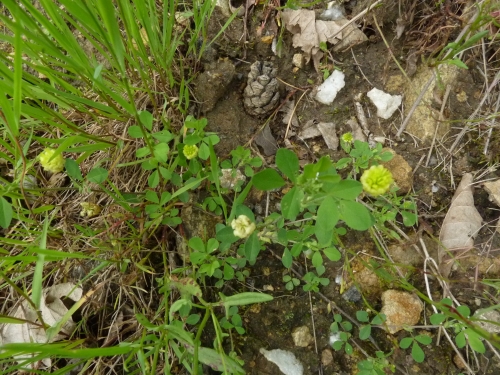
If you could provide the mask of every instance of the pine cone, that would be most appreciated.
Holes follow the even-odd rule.
[[[246,87],[244,91],[244,105],[246,110],[249,114],[259,116],[264,115],[272,111],[278,103],[280,96],[278,88],[278,82],[276,78],[277,74],[277,68],[274,68],[272,62],[267,62],[257,61],[251,65]]]

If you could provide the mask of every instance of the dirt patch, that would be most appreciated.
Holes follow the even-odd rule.
[[[389,146],[406,161],[413,171],[413,185],[408,189],[417,201],[421,226],[420,234],[426,231],[425,239],[431,253],[436,253],[437,243],[432,237],[437,235],[454,191],[456,182],[463,173],[479,169],[487,162],[499,159],[494,154],[499,149],[498,134],[492,138],[488,157],[480,154],[478,145],[485,145],[474,133],[470,134],[468,143],[451,161],[445,150],[463,120],[468,118],[477,106],[481,98],[483,79],[476,74],[472,64],[468,70],[446,67],[421,103],[422,112],[432,123],[424,137],[412,129],[422,130],[423,120],[416,115],[401,140],[395,136],[425,81],[433,74],[425,64],[421,64],[415,56],[428,58],[456,36],[461,29],[457,18],[461,17],[465,2],[458,2],[425,22],[417,16],[418,12],[431,12],[432,3],[406,2],[409,12],[400,17],[396,2],[391,1],[375,11],[376,19],[367,16],[361,24],[363,32],[368,36],[368,42],[327,56],[320,62],[323,70],[341,69],[345,76],[345,85],[331,106],[322,105],[313,99],[315,87],[322,82],[322,72],[315,71],[311,63],[300,69],[294,68],[293,55],[301,51],[292,47],[292,35],[286,31],[282,36],[282,46],[279,57],[273,52],[271,44],[262,42],[264,33],[275,28],[268,8],[254,7],[248,15],[246,30],[242,19],[236,19],[214,44],[220,58],[233,58],[236,74],[215,106],[206,113],[209,129],[218,133],[222,141],[218,150],[222,156],[238,145],[247,143],[268,120],[274,137],[280,146],[292,147],[304,162],[310,162],[327,153],[335,159],[343,156],[342,151],[328,150],[321,136],[305,142],[294,135],[299,129],[291,129],[292,136],[285,140],[287,125],[282,123],[282,114],[274,114],[268,119],[248,115],[243,108],[243,91],[250,64],[258,60],[272,61],[277,68],[283,92],[282,99],[295,99],[295,113],[300,124],[311,121],[336,123],[337,136],[351,130],[346,121],[356,116],[354,98],[360,93],[365,93],[375,87],[392,94],[405,94],[406,101],[403,109],[388,120],[378,119],[374,105],[364,95],[361,103],[365,109],[369,130],[373,135],[385,137]],[[264,359],[258,350],[279,348],[291,350],[304,365],[306,374],[324,373],[352,373],[363,357],[357,349],[351,357],[342,352],[333,352],[333,361],[325,365],[322,361],[322,352],[332,349],[329,340],[332,317],[327,302],[314,294],[310,296],[299,288],[290,292],[284,289],[283,276],[284,269],[279,259],[268,253],[259,260],[250,277],[252,287],[273,294],[276,300],[263,306],[247,309],[243,315],[248,334],[241,338],[239,349],[249,374],[278,374],[277,367]],[[432,345],[425,348],[426,363],[416,363],[407,351],[397,349],[392,360],[399,370],[409,374],[458,374],[453,351],[446,343],[440,346]],[[469,256],[464,264],[452,273],[453,279],[462,281],[471,294],[461,293],[465,304],[473,306],[480,293],[474,289],[474,283],[466,282],[477,269],[476,277],[492,277],[497,261],[485,259],[486,250],[478,250],[479,255]],[[325,275],[332,282],[321,290],[325,297],[352,315],[364,307],[361,295],[357,300],[345,298],[344,286],[333,281],[346,273],[343,262],[328,262]],[[356,265],[356,260],[351,267],[358,268],[358,277],[346,287],[360,288],[364,298],[380,310],[380,291],[398,283],[381,280],[375,271]],[[421,290],[425,288],[422,277],[423,254],[401,250],[395,256],[408,280]],[[366,264],[379,253],[371,247],[369,237],[349,236],[346,240],[350,251],[343,255],[350,258],[362,252]],[[315,333],[315,343],[305,348],[294,347],[291,333],[294,328],[306,325]],[[479,211],[489,223],[498,219],[498,211],[492,211],[485,192],[476,195]],[[487,256],[493,257],[500,244],[490,228],[483,227],[478,241],[492,250]],[[391,341],[403,338],[406,334],[400,331],[393,338],[378,328],[374,333],[381,350],[390,351],[393,347]],[[217,34],[226,17],[217,11],[209,24],[209,38]],[[346,14],[354,16],[366,7],[369,1],[345,3]],[[406,67],[416,65],[410,85],[394,60]],[[452,85],[443,113],[440,112],[447,82]],[[434,36],[424,43],[415,36],[421,31]],[[403,249],[417,243],[415,235],[411,240],[396,245]],[[376,349],[372,343],[360,343],[363,349],[373,354]],[[436,122],[441,125],[429,157],[429,147],[434,137]],[[436,31],[445,27],[449,29],[445,35],[435,35]],[[444,13],[453,15],[452,20],[444,20]],[[454,72],[448,81],[444,71]],[[440,289],[438,283],[431,282],[436,291]],[[275,248],[276,253],[281,255],[282,249]],[[421,73],[426,79],[416,79]],[[375,286],[368,287],[371,278]],[[315,9],[319,15],[323,9]]]

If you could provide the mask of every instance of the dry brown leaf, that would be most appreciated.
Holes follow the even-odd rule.
[[[451,205],[443,222],[440,234],[440,241],[442,245],[439,249],[438,256],[438,261],[442,275],[446,278],[450,273],[454,257],[451,252],[459,250],[467,250],[473,247],[474,243],[474,238],[478,233],[481,226],[482,219],[474,204],[472,185],[473,179],[473,175],[469,173],[464,175],[452,199]]]
[[[286,10],[282,12],[282,19],[288,31],[294,34],[292,41],[294,47],[300,47],[306,56],[306,61],[309,62],[312,57],[315,62],[323,55],[319,48],[320,42],[328,42],[334,45],[338,45],[334,49],[343,49],[367,40],[366,35],[358,29],[352,23],[340,31],[343,26],[350,21],[345,19],[341,19],[334,21],[328,21],[316,20],[316,16],[314,10],[299,9],[301,10]]]
[[[303,129],[299,132],[298,137],[304,140],[320,136],[322,136],[325,142],[329,149],[334,150],[338,150],[339,140],[336,133],[336,127],[334,123],[318,123],[314,120],[309,120],[303,127]]]
[[[255,138],[255,142],[262,148],[265,155],[268,156],[276,154],[278,148],[276,140],[271,132],[268,124],[266,124],[264,128]]]
[[[295,127],[299,127],[299,122],[296,114],[294,110],[295,108],[295,100],[290,100],[285,103],[279,111],[284,112],[284,116],[283,117],[282,122],[287,125],[291,122],[291,126]]]
[[[32,307],[27,301],[23,301],[8,314],[12,317],[20,319],[25,322],[20,324],[6,323],[0,325],[0,345],[11,343],[42,343],[58,341],[65,339],[75,330],[76,326],[71,317],[61,326],[60,333],[56,334],[49,342],[46,330],[38,319],[38,315]],[[63,318],[68,311],[62,300],[63,296],[78,302],[82,297],[82,289],[71,283],[58,284],[43,290],[43,297],[40,302],[40,313],[46,325],[50,327],[56,326]],[[50,357],[42,361],[46,367],[50,367],[51,363]],[[20,355],[15,357],[19,361],[30,357],[27,355]]]

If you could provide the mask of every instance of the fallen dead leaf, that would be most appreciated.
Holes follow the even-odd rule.
[[[261,147],[262,147],[263,151],[266,156],[270,156],[275,154],[278,148],[276,140],[271,132],[268,124],[266,124],[264,128],[255,138],[255,142]]]
[[[443,222],[440,234],[440,239],[441,245],[438,252],[438,262],[441,273],[444,277],[448,277],[452,267],[454,257],[451,252],[461,250],[466,251],[474,246],[474,239],[481,227],[482,219],[474,204],[472,185],[473,179],[473,175],[469,173],[464,175],[454,195],[449,209]]]
[[[27,301],[23,301],[15,307],[8,316],[19,319],[19,323],[5,323],[0,326],[0,345],[11,343],[42,343],[58,341],[67,338],[75,329],[76,325],[70,317],[61,327],[60,331],[50,340],[42,322],[39,321],[37,313]],[[56,326],[68,311],[61,298],[66,297],[72,300],[77,301],[82,298],[82,289],[71,283],[64,283],[55,285],[44,290],[40,305],[40,313],[44,323],[50,327]],[[44,366],[51,367],[51,361],[49,357],[43,360]],[[19,361],[29,358],[29,356],[20,355],[15,358]]]
[[[329,149],[333,150],[337,150],[339,145],[339,140],[336,133],[336,127],[334,123],[318,123],[314,120],[309,120],[304,126],[298,135],[298,137],[304,140],[320,136],[322,136],[325,142]]]
[[[295,106],[295,100],[290,100],[285,103],[280,110],[280,112],[284,112],[284,116],[283,117],[282,122],[287,125],[290,123],[292,127],[298,127],[299,125],[298,119],[294,110]]]
[[[318,68],[317,63],[324,54],[320,50],[320,43],[324,43],[328,42],[335,46],[333,50],[340,50],[367,40],[366,35],[362,32],[353,24],[351,24],[342,29],[349,21],[346,18],[333,21],[316,20],[316,16],[314,10],[299,9],[301,10],[286,10],[282,12],[282,19],[288,31],[294,34],[292,41],[294,47],[300,47],[304,53],[307,63],[312,57],[315,64],[315,68]]]
[[[350,126],[352,135],[354,140],[358,140],[363,142],[367,142],[367,138],[363,131],[361,127],[355,118],[352,118],[345,123]]]

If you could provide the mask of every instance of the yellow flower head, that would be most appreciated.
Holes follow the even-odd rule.
[[[189,160],[193,159],[194,158],[198,155],[198,147],[195,145],[185,145],[183,148],[183,153],[185,157]]]
[[[48,172],[55,173],[61,172],[64,168],[65,163],[65,159],[63,157],[60,153],[54,157],[56,150],[50,148],[46,148],[39,156],[40,163],[44,170]]]
[[[360,179],[364,190],[368,193],[373,196],[377,196],[383,194],[388,191],[390,187],[393,182],[393,178],[391,173],[388,169],[381,165],[373,166],[367,170],[366,169]]]
[[[353,137],[352,133],[348,132],[342,135],[342,140],[347,143],[352,143],[353,141]]]
[[[245,238],[249,236],[252,234],[256,227],[255,223],[251,222],[251,221],[247,216],[243,215],[239,215],[238,218],[232,220],[231,225],[233,232],[235,236],[241,238]]]
[[[80,212],[80,216],[90,218],[98,215],[101,211],[101,207],[98,205],[94,203],[86,202],[81,202],[80,204],[82,208],[82,211]]]

